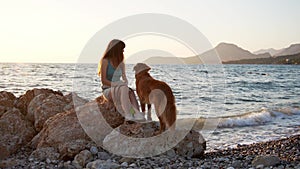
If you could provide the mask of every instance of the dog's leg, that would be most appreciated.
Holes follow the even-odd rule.
[[[140,104],[141,104],[142,113],[145,115],[145,102],[144,104],[141,100]]]
[[[167,120],[166,129],[170,129],[170,131],[175,131],[176,127],[176,118],[174,122],[173,120],[171,121],[169,120],[168,122]]]
[[[159,118],[158,116],[160,124],[160,129],[158,133],[159,134],[160,134],[165,131],[166,126],[164,121],[163,117],[160,116]]]
[[[161,108],[159,104],[158,106],[157,102],[156,104],[154,104],[155,109],[157,117],[158,117],[160,124],[160,129],[158,133],[159,134],[160,134],[165,131],[165,130],[166,124],[165,126],[166,121],[164,120],[166,120],[163,115],[161,110],[159,109]]]
[[[176,125],[175,121],[171,126],[167,127],[170,128],[170,131],[175,131]]]
[[[145,103],[142,103],[141,101],[141,106],[142,112],[145,112]]]
[[[151,112],[151,104],[149,104],[147,105],[148,113],[147,111],[148,115],[147,113],[147,119],[148,121],[152,121]]]

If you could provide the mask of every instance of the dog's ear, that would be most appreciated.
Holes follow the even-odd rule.
[[[150,67],[147,65],[143,63],[138,63],[134,66],[133,70],[134,68],[135,74],[140,74],[138,73],[145,72],[146,71],[147,73],[150,69],[151,71],[151,67]]]

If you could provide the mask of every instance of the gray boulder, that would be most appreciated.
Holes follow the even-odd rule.
[[[133,122],[126,122],[113,131],[104,139],[103,144],[105,149],[115,154],[131,157],[146,157],[158,155],[164,153],[168,154],[170,149],[173,149],[176,154],[181,156],[190,157],[199,157],[203,156],[206,148],[206,143],[204,139],[200,133],[193,130],[179,129],[179,128],[174,131],[166,131],[161,134],[158,134],[159,126],[158,122],[137,123]]]
[[[255,167],[261,165],[263,165],[265,167],[274,166],[278,164],[280,164],[281,161],[279,157],[275,156],[258,156],[252,161],[252,165]]]

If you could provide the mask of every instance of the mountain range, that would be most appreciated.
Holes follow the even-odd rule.
[[[293,44],[289,46],[289,47],[281,49],[276,50],[276,49],[271,48],[267,49],[263,49],[253,52],[254,54],[269,53],[274,57],[280,56],[293,55],[299,53],[300,53],[300,44]]]
[[[281,56],[285,56],[292,55],[300,53],[300,44],[293,44],[286,48],[281,49],[277,50],[273,49],[264,49],[251,53],[250,51],[243,49],[235,44],[225,43],[219,43],[216,47],[201,54],[196,56],[182,58],[174,57],[163,57],[161,56],[151,57],[143,61],[148,64],[201,64],[205,63],[206,64],[215,64],[234,61],[254,59],[264,59],[273,58]]]
[[[275,57],[268,58],[264,58],[246,59],[233,61],[223,62],[223,64],[296,64],[296,65],[300,64],[300,53],[292,55],[286,55]]]

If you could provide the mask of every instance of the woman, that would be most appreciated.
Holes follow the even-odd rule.
[[[124,57],[123,52],[125,47],[125,43],[120,40],[114,39],[109,43],[105,52],[99,64],[98,70],[98,74],[101,78],[103,93],[104,97],[108,100],[113,102],[117,108],[118,111],[124,115],[125,119],[130,120],[144,120],[143,113],[139,112],[139,108],[134,92],[127,87],[128,82],[125,71]],[[122,81],[121,79],[122,76]]]

